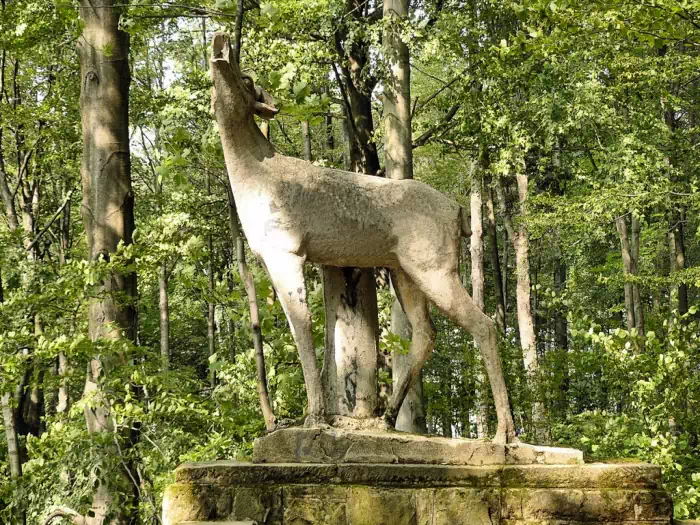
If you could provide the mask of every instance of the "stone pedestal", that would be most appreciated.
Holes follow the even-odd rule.
[[[163,506],[163,525],[211,524],[306,525],[573,525],[596,523],[627,525],[672,525],[672,501],[662,487],[660,468],[643,463],[583,464],[578,451],[527,446],[504,447],[481,441],[455,440],[398,434],[303,429],[276,432],[256,442],[253,463],[224,461],[181,465],[176,472],[176,482],[166,490]],[[441,456],[446,464],[436,464]]]

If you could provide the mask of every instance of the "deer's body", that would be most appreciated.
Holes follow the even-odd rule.
[[[245,170],[249,175],[244,182],[232,182],[237,207],[244,231],[253,251],[260,256],[269,251],[284,250],[304,258],[308,262],[331,266],[377,267],[400,268],[402,259],[416,252],[417,248],[427,248],[426,238],[432,249],[427,252],[426,264],[437,264],[438,260],[456,256],[462,223],[462,211],[459,205],[431,187],[414,180],[398,181],[319,167],[297,159],[276,155]]]
[[[319,167],[308,162],[278,155],[255,124],[253,113],[269,118],[276,114],[261,90],[256,90],[251,79],[242,76],[230,50],[227,35],[216,34],[213,45],[212,75],[214,84],[213,103],[232,189],[242,226],[252,250],[263,262],[276,289],[298,347],[307,391],[310,420],[317,421],[325,415],[324,397],[316,361],[303,267],[306,262],[343,267],[387,267],[391,269],[392,282],[412,327],[411,351],[414,356],[412,370],[396,384],[385,418],[392,426],[406,394],[434,347],[436,333],[430,317],[430,302],[472,334],[481,351],[491,384],[498,417],[497,441],[516,441],[515,431],[497,349],[497,336],[494,322],[474,305],[459,278],[458,259],[461,237],[468,229],[460,206],[437,191],[418,181],[396,181]]]

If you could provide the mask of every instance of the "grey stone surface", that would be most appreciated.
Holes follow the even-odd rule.
[[[514,465],[535,464],[584,464],[582,451],[568,448],[545,447],[525,444],[501,445],[482,440],[455,439],[395,432],[367,431],[331,428],[327,429],[309,428],[290,428],[278,430],[264,437],[256,439],[254,444],[253,463],[373,463],[472,465],[477,466],[510,464]]]
[[[176,471],[177,483],[167,488],[164,500],[163,525],[182,525],[187,522],[225,523],[239,521],[270,525],[461,525],[573,525],[599,523],[622,525],[671,525],[672,507],[670,496],[661,488],[659,467],[638,463],[575,465],[531,465],[463,466],[383,464],[256,464],[232,462],[185,464]]]

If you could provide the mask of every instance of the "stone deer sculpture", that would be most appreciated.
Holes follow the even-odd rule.
[[[459,205],[426,184],[413,180],[399,181],[319,167],[308,162],[277,154],[254,122],[254,114],[269,120],[278,112],[269,96],[241,72],[231,50],[228,36],[219,32],[214,36],[211,68],[214,88],[212,102],[221,138],[227,168],[240,220],[251,249],[262,261],[276,289],[298,348],[308,397],[308,424],[323,423],[325,415],[324,397],[313,344],[311,318],[303,269],[306,262],[339,267],[385,267],[389,269],[395,289],[412,327],[411,351],[415,365],[396,385],[384,419],[392,428],[406,394],[434,347],[436,332],[429,315],[429,302],[473,335],[479,347],[488,373],[498,417],[496,441],[501,443],[517,441],[497,345],[497,333],[494,322],[477,308],[460,282],[458,265],[461,237],[469,232],[468,219]]]

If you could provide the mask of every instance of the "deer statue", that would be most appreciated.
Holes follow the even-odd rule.
[[[278,112],[269,96],[241,72],[232,52],[228,36],[219,32],[214,36],[211,69],[213,84],[212,106],[216,117],[231,185],[241,224],[252,251],[263,263],[276,289],[298,348],[308,399],[307,426],[325,423],[325,402],[314,349],[311,318],[303,269],[306,262],[339,267],[385,267],[389,269],[398,298],[412,326],[411,352],[413,356],[413,367],[395,386],[384,419],[393,428],[403,400],[435,345],[436,332],[430,317],[430,302],[472,335],[481,352],[491,385],[498,419],[496,443],[511,443],[517,441],[498,349],[495,323],[476,307],[460,281],[458,269],[461,236],[469,234],[468,217],[459,205],[428,185],[414,180],[392,180],[316,166],[308,162],[277,154],[254,122],[254,114],[269,120]]]

